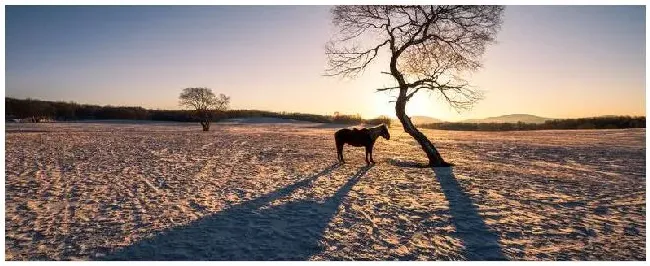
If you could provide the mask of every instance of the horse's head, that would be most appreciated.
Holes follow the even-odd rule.
[[[385,124],[382,124],[381,127],[381,136],[387,140],[391,139],[390,138],[390,134],[388,128]]]

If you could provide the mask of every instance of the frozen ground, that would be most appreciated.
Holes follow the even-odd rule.
[[[370,168],[363,167],[363,149],[346,146],[345,154],[348,164],[336,165],[332,126],[307,123],[251,123],[243,120],[214,125],[210,133],[201,132],[199,124],[145,123],[6,124],[5,141],[5,252],[7,260],[86,260],[90,259],[135,260],[471,260],[497,259],[520,260],[646,260],[645,183],[645,130],[542,131],[486,133],[424,130],[448,160],[456,164],[453,168],[418,168],[411,165],[425,158],[412,139],[397,127],[391,128],[392,140],[379,140],[374,154],[377,164]]]

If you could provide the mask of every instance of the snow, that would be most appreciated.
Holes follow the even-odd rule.
[[[5,143],[6,181],[5,227],[6,260],[417,260],[645,260],[645,129],[607,130],[494,132],[423,131],[437,146],[445,159],[457,165],[451,168],[411,167],[426,160],[421,150],[400,127],[391,127],[391,140],[378,139],[374,154],[376,165],[366,169],[362,148],[345,146],[346,164],[337,165],[333,136],[337,128],[313,123],[275,123],[271,121],[231,121],[213,124],[211,132],[202,132],[198,123],[77,123],[7,124]]]

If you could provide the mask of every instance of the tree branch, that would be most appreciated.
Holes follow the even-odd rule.
[[[334,76],[341,75],[346,76],[355,75],[366,68],[376,57],[380,48],[388,44],[388,39],[373,48],[364,51],[360,51],[356,49],[349,50],[341,49],[337,49],[331,46],[327,48],[326,54],[329,58],[329,64],[330,68],[327,69],[325,76]]]
[[[482,94],[468,85],[462,76],[479,68],[481,57],[487,45],[493,42],[502,21],[501,18],[504,8],[500,6],[337,6],[331,11],[334,15],[333,22],[347,38],[340,41],[327,47],[326,53],[329,59],[329,67],[326,72],[328,76],[340,75],[345,76],[353,76],[365,70],[368,65],[375,60],[380,49],[387,45],[390,52],[390,72],[382,71],[381,74],[388,74],[394,77],[397,85],[376,89],[376,92],[400,89],[400,96],[408,100],[418,93],[424,90],[437,93],[451,106],[457,110],[470,108],[474,103],[482,98]],[[378,44],[367,49],[347,48],[346,44],[355,44],[363,40],[365,36],[371,38],[365,40],[379,40]]]

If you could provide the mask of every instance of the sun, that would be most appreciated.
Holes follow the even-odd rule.
[[[432,116],[433,112],[433,104],[430,98],[426,97],[426,95],[416,95],[406,104],[406,111],[407,115],[412,116]]]
[[[406,103],[406,112],[408,116],[434,116],[440,110],[437,110],[436,105],[431,97],[425,93],[417,94]],[[387,93],[373,93],[373,108],[369,112],[371,117],[376,117],[382,115],[388,116],[392,118],[396,118],[395,111],[395,102],[394,104],[395,97]]]

